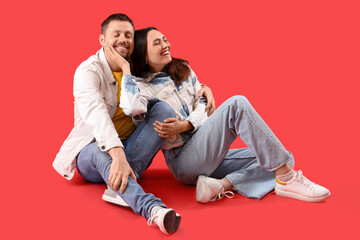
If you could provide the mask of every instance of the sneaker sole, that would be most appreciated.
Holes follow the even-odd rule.
[[[275,193],[280,196],[297,199],[300,200],[310,202],[320,202],[325,200],[330,197],[331,193],[330,192],[327,194],[323,196],[319,197],[306,197],[302,195],[296,193],[285,191],[275,188]]]
[[[111,197],[108,196],[104,194],[103,193],[102,198],[103,200],[111,203],[125,207],[129,207],[129,205],[123,200],[118,199]]]
[[[176,213],[174,210],[170,210],[172,211],[167,212],[164,217],[163,221],[165,230],[168,234],[171,234],[177,231],[179,227],[181,220],[181,215],[177,214]]]

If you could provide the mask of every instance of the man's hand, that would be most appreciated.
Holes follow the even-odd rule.
[[[114,147],[116,148],[111,148],[108,152],[112,158],[112,163],[110,168],[109,179],[108,178],[109,185],[112,189],[116,191],[119,187],[120,185],[120,193],[124,193],[125,189],[127,185],[128,179],[129,176],[133,178],[136,182],[137,181],[136,176],[130,166],[126,159],[126,157],[123,148],[119,147]]]
[[[113,46],[108,43],[105,45],[104,46],[104,51],[107,57],[108,62],[111,63],[116,64],[116,66],[122,70],[124,76],[125,75],[129,75],[131,74],[129,62],[125,59],[117,52],[116,51]]]
[[[158,122],[160,121],[155,121],[153,125],[154,125],[154,129],[158,134],[161,137],[165,138],[169,138],[182,132],[188,131],[192,129],[194,129],[193,128],[192,124],[188,121],[186,120],[182,121],[178,120],[175,118],[169,118],[164,120],[164,123]]]
[[[207,103],[205,111],[208,111],[208,116],[209,116],[214,112],[216,108],[215,104],[215,100],[213,96],[212,92],[210,88],[203,84],[202,83],[201,88],[197,94],[197,97],[201,97],[203,94],[206,97],[207,101]]]

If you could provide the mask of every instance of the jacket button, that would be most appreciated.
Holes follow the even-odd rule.
[[[101,149],[104,150],[105,148],[105,146],[101,146]]]

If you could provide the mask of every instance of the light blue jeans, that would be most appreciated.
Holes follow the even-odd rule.
[[[196,132],[189,136],[184,135],[184,138],[189,138],[185,144],[181,147],[164,151],[166,162],[173,175],[181,182],[185,184],[195,184],[198,176],[203,175],[218,178],[222,178],[226,177],[232,184],[235,190],[246,197],[260,199],[275,188],[275,175],[273,171],[288,162],[292,167],[294,163],[292,154],[288,152],[254,109],[246,98],[242,96],[234,96],[223,103]],[[229,150],[230,146],[238,135],[248,147],[243,149],[235,149]]]
[[[132,135],[127,139],[122,141],[127,159],[138,179],[149,165],[163,143],[164,139],[158,136],[154,129],[153,123],[156,121],[164,121],[165,119],[175,117],[175,112],[167,103],[158,101],[150,101],[148,105],[148,112],[144,120],[139,125]],[[86,146],[79,154],[77,158],[77,165],[78,171],[82,177],[91,182],[98,183],[104,183],[108,184],[109,173],[112,159],[108,153],[100,150],[97,144],[94,142]],[[145,193],[141,186],[130,177],[129,176],[127,186],[124,193],[120,195],[119,188],[117,192],[123,199],[136,213],[141,215],[148,219],[150,216],[150,212],[151,208],[157,205],[166,207],[164,203],[153,195],[149,193]]]

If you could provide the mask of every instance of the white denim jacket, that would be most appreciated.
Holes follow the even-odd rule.
[[[113,76],[111,69],[106,59],[102,48],[94,55],[82,63],[77,69],[74,76],[73,94],[75,98],[74,107],[74,127],[60,149],[53,163],[55,170],[64,177],[69,180],[73,177],[76,166],[76,157],[83,148],[91,142],[95,140],[102,151],[106,151],[114,147],[123,147],[112,120],[118,104],[117,93],[118,88],[117,83]]]
[[[156,73],[145,79],[139,78],[129,75],[124,75],[122,79],[122,86],[120,102],[120,106],[123,110],[125,114],[134,117],[146,113],[148,101],[152,99],[159,99],[167,103],[175,110],[176,118],[179,120],[188,120],[192,124],[194,128],[191,132],[195,132],[207,119],[207,112],[205,112],[206,103],[205,101],[205,97],[197,98],[197,92],[202,88],[194,72],[191,70],[190,77],[180,84],[176,84],[166,73]],[[181,146],[187,140],[185,134],[180,134],[171,138],[166,138],[164,143],[161,148],[166,150]]]

